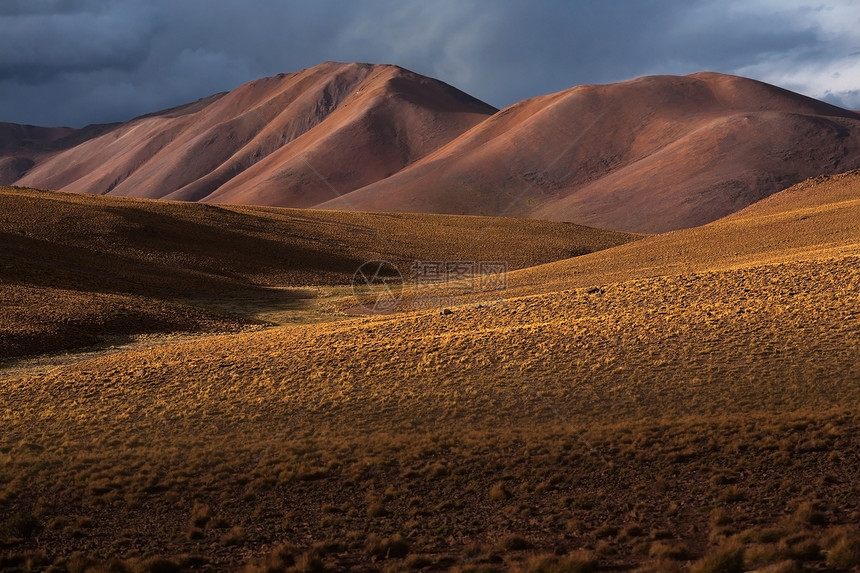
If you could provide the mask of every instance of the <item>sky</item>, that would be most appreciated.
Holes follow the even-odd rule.
[[[582,84],[614,82],[650,74],[686,74],[704,70],[736,74],[765,81],[852,109],[860,109],[860,5],[854,0],[820,2],[797,0],[433,0],[317,0],[309,3],[286,0],[0,0],[0,122],[73,126],[120,121],[229,90],[256,78],[308,68],[324,61],[391,63],[443,80],[497,107]]]

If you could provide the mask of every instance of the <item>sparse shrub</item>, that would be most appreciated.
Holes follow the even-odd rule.
[[[746,563],[752,566],[771,564],[775,562],[780,562],[788,558],[787,552],[782,548],[775,544],[756,544],[747,547],[744,554]]]
[[[594,508],[595,504],[595,500],[591,495],[587,494],[582,494],[576,498],[571,501],[571,508],[575,509],[586,510],[590,510]]]
[[[225,534],[221,537],[220,541],[222,545],[229,546],[243,545],[247,539],[244,529],[238,526],[234,526]]]
[[[205,535],[203,530],[197,527],[190,527],[185,537],[189,540],[197,540],[204,539]]]
[[[180,573],[181,569],[178,564],[171,560],[159,557],[155,557],[139,562],[134,568],[135,573]]]
[[[781,539],[778,543],[759,544],[746,547],[745,558],[748,563],[758,565],[771,564],[788,560],[796,560],[809,561],[819,559],[821,555],[820,547],[817,541],[807,534],[798,534]]]
[[[821,558],[821,547],[816,539],[806,534],[800,534],[785,538],[779,543],[780,547],[784,552],[787,558],[793,558],[808,561],[816,560]]]
[[[616,536],[618,533],[618,528],[609,524],[604,524],[594,531],[594,536],[599,539],[602,539]]]
[[[199,528],[203,528],[208,524],[211,519],[210,510],[208,506],[200,503],[195,503],[191,515],[191,523],[193,527]]]
[[[409,549],[409,544],[399,533],[389,539],[388,557],[401,558],[407,556]]]
[[[505,483],[500,481],[493,485],[490,489],[489,496],[492,501],[503,501],[511,498],[512,494],[511,493],[506,486]]]
[[[832,567],[849,568],[860,566],[860,537],[846,532],[839,536],[835,541],[830,543],[826,551],[826,561],[828,565]]]
[[[17,571],[26,572],[43,570],[53,562],[42,549],[23,553],[0,553],[0,570],[5,571]]]
[[[252,563],[245,568],[245,573],[284,573],[290,568],[296,565],[296,557],[300,552],[299,548],[294,545],[287,543],[283,543],[275,546],[266,558],[262,562]]]
[[[744,570],[744,552],[743,548],[739,543],[732,542],[714,550],[692,565],[690,573],[742,573]]]
[[[365,544],[365,551],[370,555],[385,558],[401,558],[406,556],[409,551],[409,544],[401,535],[397,534],[389,538],[383,538],[377,534],[371,533],[367,538]]]
[[[208,521],[207,526],[210,529],[226,529],[230,527],[229,522],[225,519],[221,517],[215,516]]]
[[[618,548],[616,544],[612,543],[605,539],[600,539],[595,545],[595,552],[599,555],[607,556],[616,555],[618,552]]]
[[[53,519],[48,523],[48,529],[55,531],[61,530],[70,525],[71,522],[69,518],[64,516],[60,516]]]
[[[292,570],[298,573],[324,573],[326,570],[325,564],[319,551],[315,549],[311,549],[311,550],[304,552],[298,559]]]
[[[597,565],[597,560],[593,553],[586,551],[577,551],[566,555],[561,556],[551,555],[537,555],[527,560],[519,570],[525,573],[588,573],[594,570]]]
[[[469,558],[473,558],[485,557],[492,553],[492,547],[483,544],[479,542],[473,541],[465,546],[462,551],[463,555]]]
[[[814,503],[810,502],[804,502],[799,504],[792,517],[792,522],[799,526],[816,525],[821,525],[826,522],[826,518],[823,513],[817,510]]]
[[[408,569],[419,569],[429,567],[433,562],[426,557],[421,555],[414,554],[406,557],[404,564]]]
[[[764,528],[754,528],[743,531],[739,536],[740,540],[748,542],[753,541],[761,543],[776,543],[788,536],[789,532],[782,528],[776,527],[766,527]]]
[[[42,525],[37,517],[31,514],[25,513],[18,513],[9,518],[2,527],[2,533],[7,537],[17,539],[29,540],[42,530]]]
[[[719,501],[723,503],[734,503],[740,501],[746,500],[746,494],[740,489],[736,485],[732,485],[722,491],[719,497]]]
[[[532,548],[532,544],[525,538],[519,535],[512,534],[502,538],[498,544],[499,549],[507,551],[520,551],[530,549]]]
[[[88,516],[78,516],[75,521],[77,526],[83,528],[93,528],[93,523],[92,518]]]
[[[715,508],[711,513],[709,519],[710,524],[712,528],[722,527],[732,523],[732,520],[728,513],[722,508]]]
[[[68,569],[69,573],[85,573],[98,565],[98,561],[91,557],[85,555],[78,551],[74,551],[68,558],[65,563],[65,567]]]
[[[367,511],[367,516],[373,518],[378,518],[387,516],[390,513],[385,507],[382,503],[376,502],[369,505]]]
[[[686,558],[686,549],[681,545],[660,541],[652,543],[648,551],[648,555],[652,558],[660,560],[682,560]]]

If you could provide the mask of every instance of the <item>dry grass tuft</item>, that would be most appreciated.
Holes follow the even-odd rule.
[[[589,573],[597,568],[598,561],[595,555],[589,551],[582,550],[563,555],[537,555],[530,557],[521,565],[512,570],[522,573]]]
[[[860,566],[860,534],[854,527],[842,527],[830,532],[824,542],[826,561],[829,566],[847,569]]]
[[[497,546],[500,549],[504,551],[524,551],[532,548],[533,544],[524,537],[516,534],[510,534],[503,537],[498,541]]]
[[[690,569],[691,573],[740,573],[744,571],[744,550],[743,546],[735,542],[730,542],[713,550],[692,565]]]

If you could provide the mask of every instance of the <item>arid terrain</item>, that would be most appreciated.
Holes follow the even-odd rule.
[[[500,111],[447,84],[392,65],[328,62],[297,72],[255,80],[231,91],[118,124],[89,126],[80,130],[0,124],[0,184],[104,195],[169,199],[210,203],[389,212],[413,212],[525,217],[564,221],[623,232],[656,233],[707,224],[807,178],[860,168],[860,114],[754,80],[707,71],[685,76],[651,76],[608,85],[585,85],[522,101]]]
[[[377,214],[208,205],[91,196],[0,187],[0,288],[3,304],[0,308],[0,360],[47,351],[72,349],[99,343],[106,336],[123,337],[166,332],[233,331],[282,322],[329,320],[336,317],[316,309],[341,299],[354,306],[351,284],[354,273],[367,261],[382,260],[393,264],[408,284],[411,265],[417,260],[460,261],[472,256],[475,261],[505,261],[511,271],[623,244],[639,236],[553,222],[421,214]]]
[[[308,207],[388,176],[428,153],[494,113],[495,109],[448,85],[393,66],[329,62],[300,72],[261,79],[229,92],[110,127],[101,135],[93,127],[82,131],[87,140],[54,153],[38,154],[24,146],[16,155],[13,149],[7,154],[34,163],[18,177],[1,183],[97,194],[299,207]],[[30,142],[26,135],[19,141]]]
[[[322,206],[390,211],[416,211],[515,215],[571,221],[596,227],[638,232],[661,232],[704,224],[736,211],[808,177],[860,168],[860,115],[761,82],[717,73],[701,73],[688,76],[653,76],[610,85],[588,85],[520,102],[485,120],[444,147],[389,178],[327,202]]]
[[[643,237],[543,221],[428,215],[354,213],[172,203],[4,188],[0,196],[3,353],[8,360],[0,370],[0,569],[67,571],[287,570],[482,571],[860,571],[860,179],[860,171],[808,180],[706,225]],[[404,285],[396,306],[381,314],[356,314],[349,281],[362,262],[384,259],[405,270],[412,260],[509,261],[505,290],[463,292],[459,283]],[[79,332],[126,337],[111,349],[97,340],[74,340]],[[443,294],[440,306],[424,308],[418,302],[429,291]]]

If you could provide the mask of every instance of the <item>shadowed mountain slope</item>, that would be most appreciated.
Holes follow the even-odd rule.
[[[219,94],[189,105],[140,117],[36,164],[17,181],[18,185],[95,194],[306,207],[366,185],[393,173],[444,144],[497,110],[441,82],[418,75],[395,66],[328,62],[302,71],[253,81],[225,94]]]

